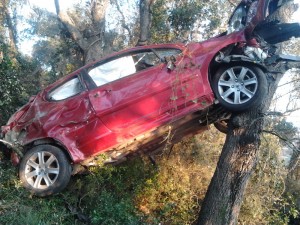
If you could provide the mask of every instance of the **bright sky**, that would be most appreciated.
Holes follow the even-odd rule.
[[[273,107],[272,105],[270,111],[274,111],[285,112],[287,108],[287,105],[290,104],[289,110],[290,109],[294,107],[299,108],[300,106],[300,101],[299,99],[295,100],[292,102],[290,102],[290,97],[289,93],[293,91],[293,86],[290,84],[286,84],[289,83],[292,79],[292,74],[288,72],[287,72],[281,80],[278,88],[275,95],[275,100],[277,96],[281,96],[276,103],[275,101]],[[300,129],[300,115],[299,110],[298,110],[286,116],[287,121],[291,122]]]
[[[51,12],[56,12],[54,2],[54,0],[29,0],[29,4],[32,5],[40,7],[40,8],[44,8]],[[62,10],[64,10],[70,7],[74,4],[82,1],[80,0],[61,0],[59,1],[61,9]]]

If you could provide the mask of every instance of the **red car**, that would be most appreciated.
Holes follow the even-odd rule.
[[[135,153],[140,149],[144,151],[156,149],[165,144],[170,136],[174,142],[185,135],[195,133],[204,129],[206,125],[223,119],[227,112],[242,111],[258,105],[266,93],[267,87],[264,64],[271,56],[267,54],[266,49],[253,34],[258,23],[262,21],[268,13],[277,8],[277,1],[264,0],[254,1],[249,0],[240,2],[229,22],[228,32],[203,42],[186,44],[163,44],[138,47],[118,52],[83,67],[51,85],[37,95],[32,97],[26,105],[16,112],[2,128],[3,141],[12,151],[11,157],[14,163],[19,165],[19,175],[24,186],[36,195],[43,196],[61,191],[68,183],[71,175],[79,165],[85,165],[100,158],[106,162],[115,162]],[[101,153],[105,157],[98,157]]]

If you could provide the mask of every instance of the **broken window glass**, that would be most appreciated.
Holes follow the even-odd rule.
[[[89,71],[89,73],[88,73],[94,81],[97,86],[100,86],[113,81],[132,74],[136,72],[136,70],[134,62],[132,56],[126,56],[108,62],[96,67]]]
[[[78,94],[79,93],[83,90],[82,86],[77,76],[74,78],[68,81],[62,85],[51,91],[48,96],[49,96],[49,99],[52,100],[56,101],[66,99],[73,96]]]

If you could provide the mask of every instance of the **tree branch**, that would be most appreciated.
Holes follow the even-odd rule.
[[[263,130],[264,133],[267,133],[273,135],[277,137],[285,143],[286,143],[288,147],[289,147],[295,151],[298,151],[296,152],[300,151],[300,149],[296,146],[291,141],[286,138],[281,136],[281,135],[274,131],[270,130]]]
[[[300,90],[300,86],[299,88],[295,88],[292,90],[280,95],[273,99],[275,101],[287,95]]]
[[[100,31],[100,33],[103,33],[105,29],[105,15],[109,0],[91,0],[91,12],[93,24],[93,26],[95,30]]]
[[[298,68],[299,70],[300,66],[300,62],[288,62],[285,64],[286,70],[287,70],[295,68]]]
[[[296,79],[285,83],[278,86],[278,88],[283,87],[283,86],[291,84],[295,82],[300,81],[300,77],[299,79]]]
[[[231,6],[236,7],[238,5],[230,0],[227,1],[229,2]]]
[[[127,30],[129,36],[129,40],[131,43],[132,39],[132,33],[129,27],[126,23],[125,21],[125,17],[121,9],[120,8],[120,4],[119,6],[118,0],[112,0],[112,2],[114,2],[118,11],[120,14],[122,18],[121,20],[121,24],[123,28]]]
[[[88,47],[88,44],[84,39],[81,33],[76,27],[76,26],[70,17],[66,12],[62,12],[60,9],[59,0],[54,0],[57,15],[59,19],[65,27],[70,33],[73,39],[80,47],[84,52]]]

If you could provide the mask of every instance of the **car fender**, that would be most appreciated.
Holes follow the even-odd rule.
[[[216,55],[215,61],[220,64],[227,64],[240,62],[247,63],[255,65],[259,67],[264,71],[262,72],[266,72],[268,71],[265,65],[260,61],[254,60],[249,57],[248,57],[244,55],[232,55],[224,56],[224,54],[220,53],[217,57]]]

